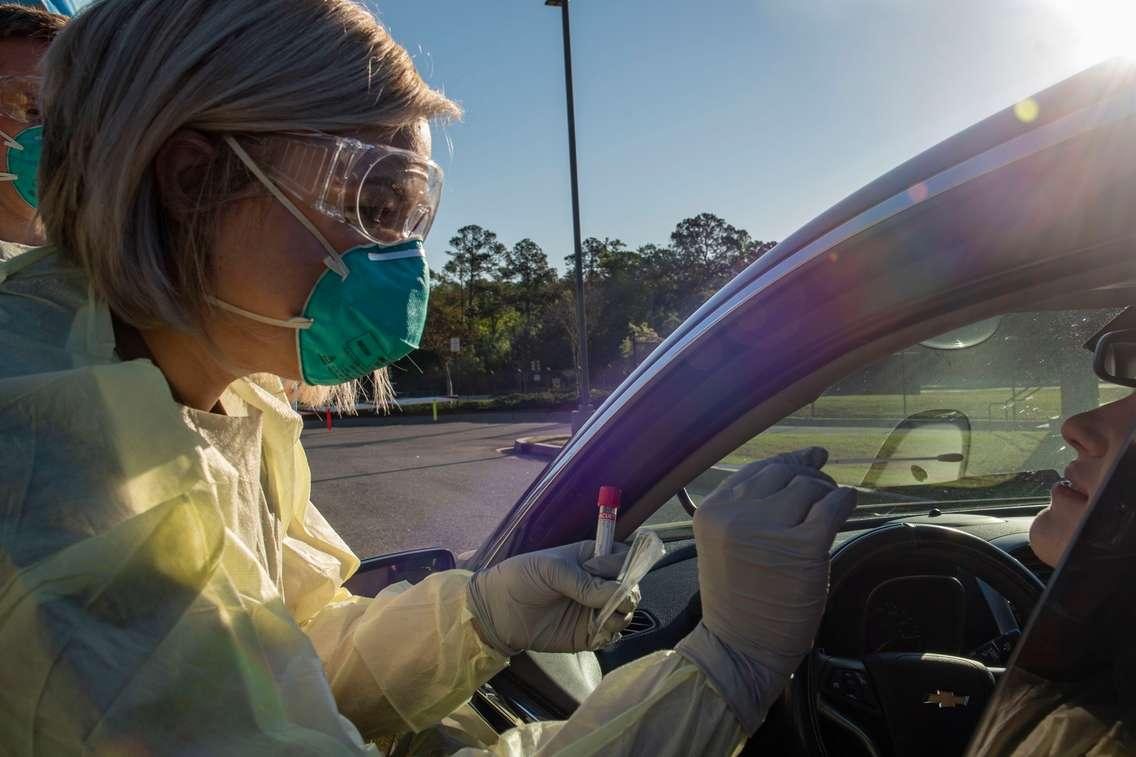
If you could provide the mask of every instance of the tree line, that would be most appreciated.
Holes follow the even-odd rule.
[[[449,240],[445,269],[433,273],[428,320],[420,349],[396,366],[392,378],[400,394],[494,394],[554,390],[575,391],[575,371],[580,343],[576,317],[574,255],[565,257],[566,274],[558,275],[541,245],[526,237],[510,247],[499,241],[495,232],[478,225],[466,225]],[[774,246],[708,212],[678,222],[667,245],[646,244],[633,250],[618,238],[587,238],[582,244],[590,376],[594,386],[610,390],[660,341],[728,280]]]

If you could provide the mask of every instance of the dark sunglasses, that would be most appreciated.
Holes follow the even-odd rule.
[[[1094,350],[1093,369],[1096,375],[1102,380],[1110,383],[1128,387],[1136,388],[1136,328],[1107,332],[1099,337]]]

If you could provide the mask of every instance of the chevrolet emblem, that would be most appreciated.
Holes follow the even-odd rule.
[[[960,706],[966,706],[969,701],[969,696],[961,696],[949,691],[936,690],[934,693],[929,694],[924,703],[938,705],[939,709],[946,708],[954,708]]]

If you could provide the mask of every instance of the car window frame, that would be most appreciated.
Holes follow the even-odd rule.
[[[750,410],[722,427],[695,450],[638,499],[647,506],[637,512],[625,505],[616,536],[623,539],[675,494],[678,489],[745,440],[762,431],[815,398],[828,386],[849,374],[904,347],[978,320],[1016,310],[1042,309],[1050,302],[1066,305],[1074,293],[1092,291],[1103,293],[1116,291],[1108,302],[1130,302],[1136,287],[1136,256],[1120,255],[1121,243],[1112,251],[1099,251],[1109,263],[1087,268],[1071,254],[1056,262],[1065,270],[1039,283],[1031,276],[1009,276],[983,301],[955,308],[939,306],[933,314],[867,342],[851,346],[841,356],[755,403]],[[472,567],[484,566],[521,552],[543,547],[539,536],[531,540],[523,528],[527,519],[540,517],[542,495],[555,486],[560,473],[554,461],[545,468],[483,546],[466,563]],[[563,539],[586,538],[594,527],[594,516],[589,526],[578,528]],[[585,512],[591,516],[595,503],[589,502]],[[1122,247],[1127,252],[1131,246],[1127,242]],[[615,415],[607,423],[620,420]],[[623,402],[635,397],[629,393]]]

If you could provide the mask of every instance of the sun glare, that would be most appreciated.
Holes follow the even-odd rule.
[[[1120,55],[1136,57],[1136,0],[1047,0],[1056,6],[1068,20],[1078,40],[1080,57],[1099,59]]]

